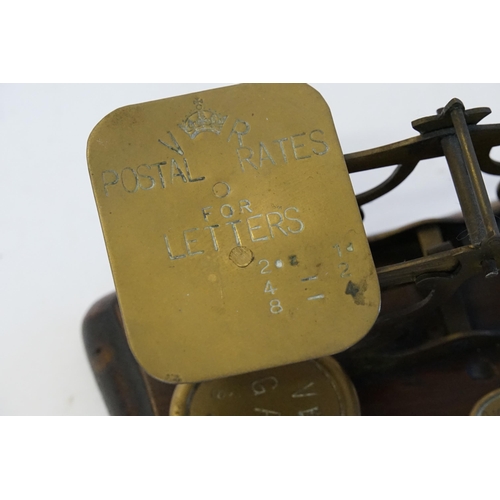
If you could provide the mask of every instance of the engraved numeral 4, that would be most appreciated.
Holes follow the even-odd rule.
[[[268,280],[265,286],[264,293],[270,293],[274,295],[274,294],[277,290],[277,288],[273,288],[271,282]]]

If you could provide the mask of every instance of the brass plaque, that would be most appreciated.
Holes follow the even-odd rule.
[[[120,108],[104,118],[91,133],[87,149],[89,168],[128,340],[135,357],[149,374],[168,383],[197,382],[302,361],[345,350],[363,337],[373,325],[379,310],[380,294],[376,273],[357,205],[329,109],[322,97],[306,84],[245,84]]]
[[[308,361],[196,384],[181,384],[176,387],[171,402],[170,415],[175,416],[345,416],[360,415],[359,401],[354,386],[337,362],[328,356],[317,360]]]

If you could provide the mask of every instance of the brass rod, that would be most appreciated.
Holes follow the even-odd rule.
[[[451,117],[457,136],[468,173],[471,184],[486,232],[487,238],[499,234],[498,228],[485,185],[467,124],[465,118],[463,109],[456,107],[451,111]]]
[[[471,244],[478,247],[486,237],[487,232],[482,219],[481,212],[479,208],[467,167],[463,156],[457,136],[451,135],[443,138],[442,143],[442,147],[449,166],[450,171],[459,201],[463,214]]]

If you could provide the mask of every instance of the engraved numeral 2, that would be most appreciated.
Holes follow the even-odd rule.
[[[267,274],[271,273],[271,270],[269,268],[269,261],[264,259],[262,260],[260,260],[258,264],[264,263],[264,265],[261,269],[260,275],[261,274]]]
[[[343,269],[340,275],[342,279],[343,278],[346,278],[352,276],[350,275],[352,274],[348,273],[349,269],[349,264],[344,262],[342,264],[341,262],[338,266],[339,269]]]

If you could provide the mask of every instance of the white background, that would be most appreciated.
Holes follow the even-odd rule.
[[[388,0],[377,2],[290,2],[255,0],[251,3],[228,0],[177,2],[146,0],[130,3],[107,0],[76,2],[22,0],[2,3],[0,82],[172,82],[186,80],[390,82],[498,82],[498,17],[491,0],[452,3],[423,0],[405,5]],[[494,420],[421,418],[389,419],[198,419],[16,418],[0,418],[0,497],[10,500],[40,498],[162,498],[175,495],[181,498],[317,498],[328,494],[347,499],[381,495],[387,499],[426,499],[490,497],[497,492],[499,434]],[[146,86],[42,87],[0,87],[0,162],[2,185],[0,220],[0,414],[106,414],[86,360],[80,337],[81,319],[92,302],[113,288],[85,165],[85,141],[96,122],[117,106],[207,88],[203,85]],[[494,113],[485,123],[499,122],[498,87],[389,87],[373,86],[318,87],[330,104],[345,153],[413,135],[409,121],[432,112],[456,95],[468,106],[491,106]],[[435,188],[436,195],[419,195],[438,175],[428,168],[416,173],[387,198],[389,209],[383,210],[384,199],[369,208],[366,223],[371,233],[384,218],[399,226],[394,216],[428,217],[422,210],[445,198],[447,173],[439,175],[445,186]],[[402,193],[408,182],[414,187],[419,207]]]
[[[183,84],[21,85],[0,85],[0,157],[1,163],[0,238],[0,410],[2,415],[103,415],[107,413],[88,363],[82,342],[81,325],[85,313],[94,302],[114,289],[88,174],[85,155],[87,139],[93,127],[108,113],[121,106],[188,93],[229,84]],[[312,84],[329,103],[344,153],[375,147],[417,135],[410,125],[412,120],[432,114],[454,97],[460,98],[467,108],[487,106],[494,112],[482,123],[500,123],[500,84],[460,85]],[[365,225],[369,235],[414,221],[454,213],[459,209],[444,159],[424,163],[396,190],[365,207]],[[356,192],[360,192],[386,177],[391,169],[374,174],[357,174],[352,177]],[[485,176],[491,197],[495,200],[496,178]]]

